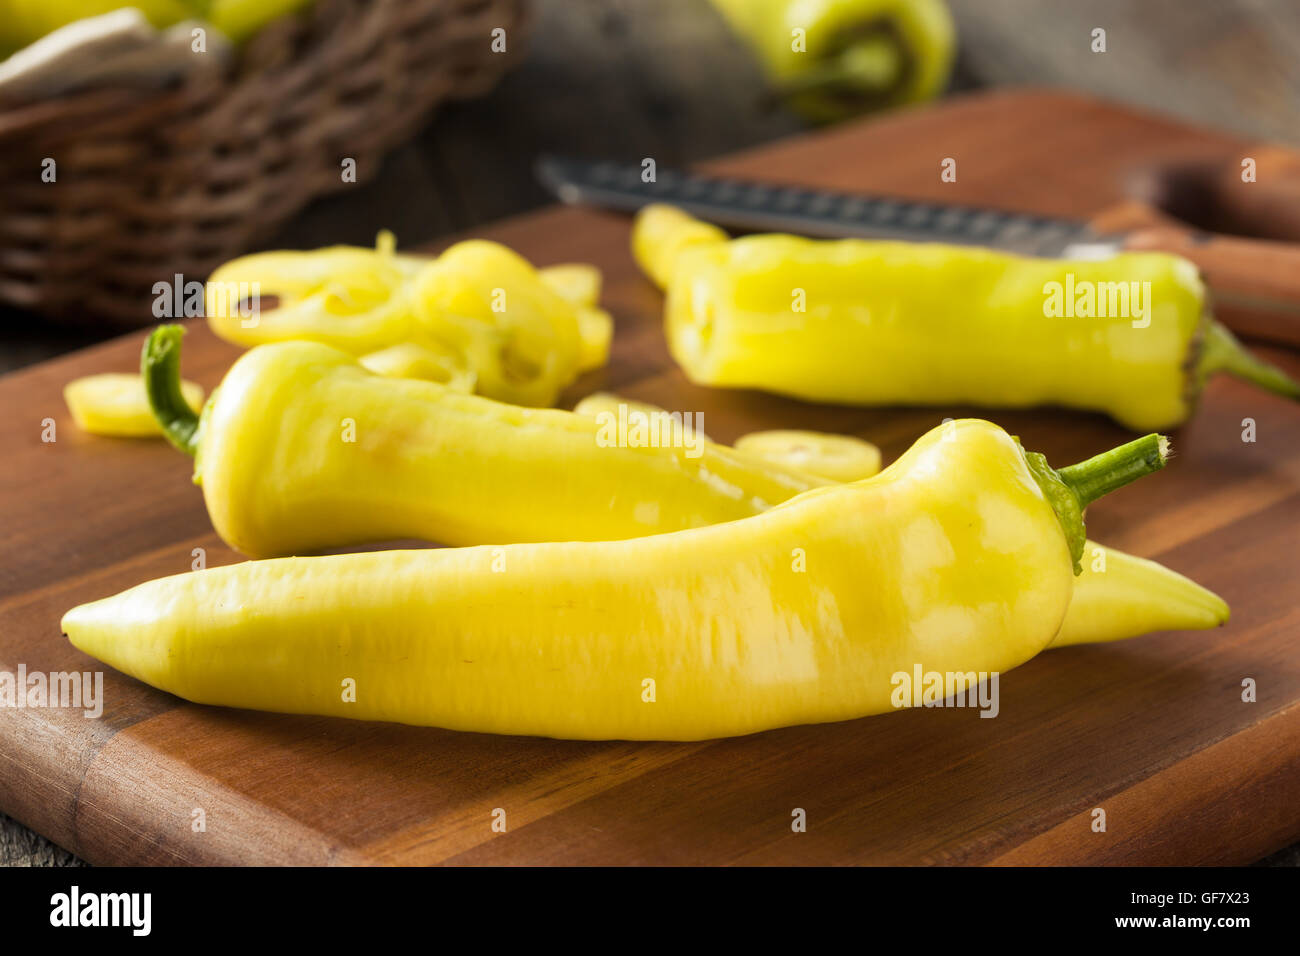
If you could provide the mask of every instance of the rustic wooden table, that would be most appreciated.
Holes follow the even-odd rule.
[[[392,228],[404,244],[420,243],[547,202],[531,175],[531,158],[545,150],[628,157],[654,156],[661,164],[681,164],[793,133],[802,127],[795,117],[761,109],[762,75],[703,0],[538,0],[539,14],[528,60],[485,100],[448,107],[411,143],[392,154],[376,178],[309,208],[271,245],[300,248],[327,242],[369,243],[380,228]],[[1291,0],[1070,0],[950,0],[963,42],[955,87],[1029,83],[1073,87],[1256,137],[1294,142],[1300,134],[1300,7]],[[0,370],[15,368],[97,341],[101,335],[56,330],[26,314],[0,311]],[[0,816],[0,865],[77,865],[77,859],[13,821]],[[1089,36],[1096,26],[1107,30],[1108,52],[1102,56],[1089,51]],[[1293,847],[1266,862],[1300,864],[1300,848]]]

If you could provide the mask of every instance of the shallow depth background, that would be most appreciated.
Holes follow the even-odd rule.
[[[661,166],[687,163],[797,132],[804,127],[795,116],[762,108],[763,79],[757,66],[704,0],[534,0],[538,11],[528,57],[489,97],[443,109],[412,142],[392,152],[374,179],[312,205],[267,246],[301,248],[338,243],[369,245],[381,228],[392,229],[405,247],[549,202],[531,176],[532,159],[542,151],[630,158],[653,156]],[[953,90],[1024,84],[1068,87],[1262,139],[1300,144],[1300,2],[1289,0],[949,0],[959,27],[960,52]],[[29,314],[0,309],[0,372],[96,342],[106,336],[58,329]],[[0,814],[0,865],[80,865],[75,857]],[[1263,861],[1272,865],[1300,865],[1299,845]],[[1095,26],[1107,29],[1107,53],[1090,52],[1090,32]]]

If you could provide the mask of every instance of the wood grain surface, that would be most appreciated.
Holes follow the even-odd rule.
[[[1220,592],[1233,606],[1233,621],[1218,632],[1156,634],[1127,643],[1050,651],[1002,678],[999,718],[956,709],[927,710],[693,744],[572,743],[193,706],[108,670],[102,718],[60,709],[0,710],[0,809],[93,863],[615,863],[1246,863],[1300,838],[1300,653],[1296,647],[1300,575],[1293,557],[1300,518],[1300,408],[1232,381],[1217,380],[1192,423],[1174,433],[1177,457],[1166,471],[1094,505],[1089,532],[1101,541],[1163,562]],[[124,442],[79,434],[59,393],[74,375],[136,367],[140,334],[0,378],[0,528],[0,668],[51,671],[98,668],[61,638],[57,620],[72,605],[190,567],[194,547],[205,548],[209,566],[239,560],[213,534],[185,459],[160,441]],[[1121,199],[1132,170],[1175,152],[1224,159],[1242,147],[1228,138],[1062,94],[1014,93],[966,99],[784,142],[713,164],[714,169],[773,180],[1087,216]],[[938,421],[976,409],[846,409],[691,386],[669,361],[660,327],[661,299],[629,259],[627,219],[594,211],[551,208],[484,230],[542,264],[586,259],[607,271],[606,302],[618,321],[613,360],[569,390],[569,402],[598,387],[703,414],[708,433],[723,442],[754,428],[807,427],[863,434],[893,458]],[[1081,459],[1129,437],[1099,416],[1044,410],[989,415],[1058,463]],[[195,325],[186,341],[184,374],[213,387],[237,352]],[[958,182],[939,182],[940,159],[958,158]],[[1266,356],[1300,373],[1297,354],[1268,349]],[[790,831],[795,807],[807,812],[807,833]],[[40,441],[44,418],[57,421],[57,442]],[[1095,807],[1107,810],[1106,833],[1089,828]],[[1241,683],[1258,682],[1258,702],[1241,702]],[[506,810],[507,833],[491,829],[495,808]],[[1257,442],[1242,443],[1245,418],[1256,421]],[[206,831],[193,832],[193,810],[205,811]]]

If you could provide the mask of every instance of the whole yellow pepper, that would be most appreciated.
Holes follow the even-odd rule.
[[[674,274],[677,258],[682,251],[696,245],[713,246],[727,242],[729,237],[723,230],[711,224],[695,218],[673,206],[658,203],[646,206],[638,213],[632,235],[632,249],[634,257],[644,272],[661,288],[667,288]]]
[[[447,544],[625,538],[695,527],[755,514],[819,483],[815,480],[691,437],[648,444],[592,418],[558,410],[525,408],[459,392],[431,381],[386,378],[371,373],[347,353],[313,342],[287,342],[253,348],[236,361],[198,418],[178,393],[180,326],[163,326],[152,334],[142,354],[142,369],[153,410],[173,444],[196,457],[195,473],[215,529],[228,544],[253,557],[295,554],[358,543],[416,537]]]
[[[1165,441],[1154,435],[1058,472],[992,424],[967,419],[932,430],[885,472],[861,482],[814,489],[753,518],[675,533],[615,542],[577,542],[352,554],[246,563],[163,578],[67,612],[61,625],[75,646],[132,676],[196,702],[288,712],[346,716],[475,731],[571,738],[695,740],[887,712],[896,706],[896,675],[922,670],[956,675],[960,686],[1021,664],[1048,646],[1059,631],[1073,592],[1072,554],[1084,539],[1080,511],[1093,498],[1164,464]]]
[[[955,29],[944,0],[711,0],[735,31],[753,46],[771,76],[775,90],[794,109],[815,122],[833,122],[863,112],[929,99],[941,93],[947,82],[955,53]]]
[[[668,272],[666,326],[671,352],[693,382],[714,386],[756,388],[813,401],[870,405],[910,404],[1021,407],[1056,404],[1102,412],[1138,431],[1180,424],[1190,415],[1206,378],[1222,370],[1292,399],[1300,398],[1300,386],[1277,368],[1252,357],[1209,315],[1205,290],[1192,262],[1164,253],[1130,253],[1095,262],[1027,258],[975,247],[860,240],[817,241],[788,235],[753,235],[728,241],[692,242],[675,251],[671,235],[654,244],[637,239],[643,225],[660,237],[665,233],[663,212],[650,206],[634,228],[633,248],[652,277]]]

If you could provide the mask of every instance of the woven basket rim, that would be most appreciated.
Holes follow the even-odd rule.
[[[151,321],[148,292],[154,280],[179,272],[198,278],[258,244],[316,197],[345,188],[338,166],[341,157],[356,158],[358,183],[375,175],[385,154],[412,134],[439,103],[483,92],[525,53],[532,11],[527,0],[318,0],[311,8],[269,24],[220,69],[194,71],[168,86],[153,88],[110,85],[0,108],[0,301],[67,319],[133,327]],[[490,31],[499,25],[511,31],[509,50],[501,55],[490,50]],[[42,180],[42,168],[57,158],[57,187]]]

